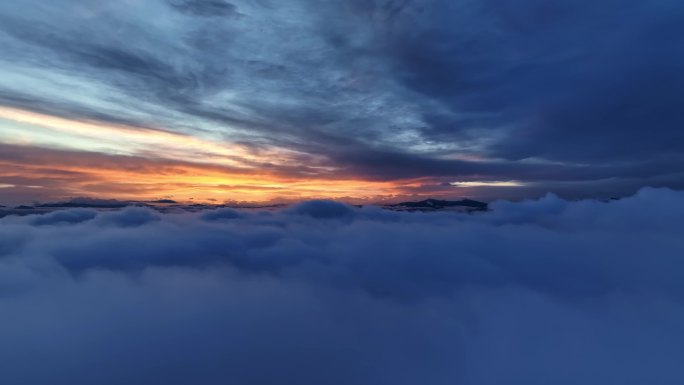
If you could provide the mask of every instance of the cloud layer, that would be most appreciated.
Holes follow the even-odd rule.
[[[684,301],[682,224],[684,220],[684,193],[663,189],[644,189],[632,198],[616,201],[566,201],[551,195],[536,201],[492,203],[492,212],[474,215],[447,213],[398,213],[371,207],[359,208],[319,200],[278,211],[220,210],[201,213],[162,214],[135,207],[118,211],[66,210],[44,215],[0,218],[0,382],[11,384],[226,384],[406,384],[675,384],[684,381]]]

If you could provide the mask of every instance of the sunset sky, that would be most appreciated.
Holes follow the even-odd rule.
[[[0,0],[0,385],[684,385],[684,0]]]
[[[78,197],[137,200],[159,199],[263,202],[326,198],[363,202],[423,197],[491,199],[539,196],[550,191],[569,198],[625,196],[644,186],[684,188],[684,22],[684,8],[679,1],[552,1],[356,0],[342,1],[298,0],[24,0],[0,2],[0,204],[63,200]]]

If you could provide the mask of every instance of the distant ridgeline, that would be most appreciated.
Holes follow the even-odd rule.
[[[141,202],[135,201],[98,200],[61,202],[8,207],[0,205],[0,217],[11,215],[20,215],[43,214],[59,210],[79,208],[95,209],[105,211],[116,210],[128,207],[146,207],[161,212],[174,212],[210,210],[220,208],[251,209],[278,209],[288,206],[283,204],[261,206],[257,205],[222,204],[217,205],[207,204],[184,204],[166,199]],[[427,212],[438,211],[468,212],[488,211],[488,203],[467,199],[456,201],[452,201],[432,199],[427,199],[422,201],[410,202],[404,202],[379,206],[385,209],[395,211],[416,211]]]
[[[57,202],[59,203],[54,203],[38,204],[32,207],[37,208],[95,208],[110,209],[123,208],[128,206],[135,205],[133,203],[125,202],[99,202],[95,203],[81,202]],[[18,208],[27,208],[27,206],[21,206]],[[32,208],[29,205],[28,208]]]
[[[467,199],[456,201],[452,201],[432,199],[425,200],[414,202],[405,202],[389,205],[385,205],[384,207],[392,210],[401,211],[462,211],[466,212],[479,211],[486,211],[488,208],[488,204],[483,202]]]

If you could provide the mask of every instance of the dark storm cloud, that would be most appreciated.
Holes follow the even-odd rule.
[[[471,113],[477,117],[454,121],[434,114],[426,133],[439,140],[458,139],[462,132],[457,128],[477,124],[501,131],[505,138],[487,150],[491,155],[517,159],[533,157],[564,161],[616,160],[639,161],[665,154],[680,154],[684,144],[684,136],[679,128],[684,121],[680,102],[684,97],[684,77],[678,69],[684,64],[684,54],[677,48],[684,30],[684,7],[677,2],[663,1],[654,2],[638,1],[627,5],[618,1],[520,1],[487,1],[475,3],[436,1],[429,7],[423,7],[424,16],[416,20],[406,20],[405,28],[392,43],[397,66],[402,69],[406,84],[427,96],[442,100],[454,109]]]
[[[566,201],[552,195],[536,201],[492,203],[490,212],[474,215],[447,213],[398,213],[371,207],[359,208],[319,200],[279,211],[223,210],[203,213],[161,214],[136,207],[119,211],[67,210],[41,216],[0,218],[0,334],[1,382],[11,384],[226,384],[357,384],[361,385],[470,384],[677,384],[684,379],[680,358],[684,353],[684,285],[681,279],[683,247],[684,194],[668,190],[643,189],[634,197],[618,201]]]
[[[331,156],[334,164],[341,164],[352,175],[359,175],[369,178],[383,179],[420,177],[428,174],[432,176],[457,178],[461,180],[507,180],[513,176],[517,179],[533,182],[544,181],[548,182],[559,181],[593,181],[611,178],[636,178],[644,180],[651,176],[659,175],[672,176],[674,181],[684,165],[684,157],[680,156],[661,159],[646,160],[640,163],[586,164],[574,164],[534,162],[527,163],[500,161],[474,161],[438,159],[417,154],[408,154],[396,151],[378,150],[370,151],[341,151]]]
[[[266,1],[176,0],[104,4],[100,2],[62,0],[49,3],[29,0],[30,15],[10,3],[0,5],[0,35],[5,51],[0,97],[2,104],[74,118],[85,118],[144,126],[160,126],[190,134],[209,133],[256,147],[276,146],[324,156],[327,165],[374,178],[396,179],[420,176],[471,179],[493,177],[528,181],[615,180],[614,194],[626,193],[619,186],[626,180],[665,179],[683,165],[682,102],[684,56],[678,46],[683,30],[684,5],[670,1],[522,1],[373,1],[325,2],[299,0],[282,3]],[[42,83],[38,80],[57,73],[70,79],[82,90],[63,96],[64,78]],[[14,77],[34,74],[29,87],[18,87]],[[454,157],[488,157],[491,162],[448,161]],[[676,177],[664,183],[675,187]]]

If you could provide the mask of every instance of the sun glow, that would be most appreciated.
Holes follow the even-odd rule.
[[[71,119],[7,107],[0,107],[0,142],[13,148],[16,155],[0,159],[0,187],[5,191],[16,190],[17,197],[31,188],[50,187],[50,191],[60,198],[87,197],[140,200],[168,197],[181,201],[240,201],[255,202],[292,201],[306,199],[339,199],[351,202],[372,202],[425,193],[425,186],[434,185],[434,181],[417,179],[386,181],[365,180],[354,175],[344,175],[324,162],[302,161],[314,157],[290,150],[273,147],[254,149],[234,143],[213,141],[208,139],[159,129]],[[495,186],[520,186],[519,182],[453,182],[451,186],[464,187]],[[40,149],[32,154],[25,151],[30,148]],[[435,197],[445,191],[432,191]]]
[[[71,153],[60,155],[61,151],[49,150],[57,153],[36,160],[33,164],[0,160],[0,181],[8,187],[26,188],[30,185],[60,185],[58,198],[91,197],[117,199],[146,200],[167,197],[180,201],[204,201],[209,202],[238,201],[253,202],[292,201],[306,199],[341,199],[353,202],[375,201],[382,197],[405,194],[404,190],[420,186],[420,181],[387,182],[358,180],[347,178],[336,179],[314,178],[304,178],[300,176],[271,173],[261,170],[244,171],[227,168],[205,166],[191,163],[175,163],[119,156],[115,157],[99,154],[85,154],[75,155]],[[21,180],[23,184],[9,181]]]

